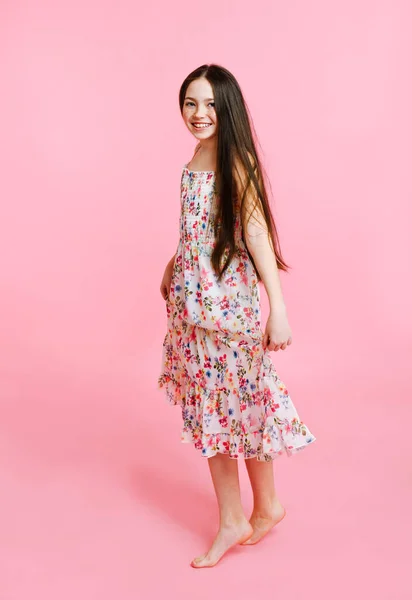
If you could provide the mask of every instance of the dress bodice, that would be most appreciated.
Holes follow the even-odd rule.
[[[187,168],[187,163],[183,168],[181,183],[181,205],[180,236],[182,241],[202,243],[213,246],[220,226],[218,222],[217,209],[219,201],[219,197],[216,193],[216,175],[215,171],[192,171]],[[237,214],[235,214],[235,238],[237,241],[241,240],[241,235],[240,222]]]

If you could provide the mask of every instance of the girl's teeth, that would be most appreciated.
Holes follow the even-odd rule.
[[[192,124],[197,128],[205,128],[209,126],[211,125],[209,124],[200,125],[196,124]]]

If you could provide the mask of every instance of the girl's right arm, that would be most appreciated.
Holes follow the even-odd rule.
[[[166,268],[173,268],[177,252],[175,252],[175,253],[172,257],[168,263]]]
[[[170,292],[170,287],[173,273],[173,269],[175,260],[177,254],[177,250],[176,252],[167,264],[164,272],[160,288],[161,294],[164,300],[167,299]]]

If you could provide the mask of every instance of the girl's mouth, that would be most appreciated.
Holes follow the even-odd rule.
[[[212,125],[211,123],[192,123],[193,126],[198,129],[204,129]]]

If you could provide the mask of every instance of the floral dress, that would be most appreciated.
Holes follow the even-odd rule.
[[[173,271],[169,295],[166,301],[167,329],[163,344],[161,370],[157,386],[165,389],[168,403],[182,407],[181,441],[191,443],[207,458],[220,453],[228,454],[230,458],[256,458],[261,461],[270,461],[283,454],[290,455],[305,448],[316,439],[299,417],[286,387],[277,374],[268,349],[263,349],[261,323],[260,294],[257,276],[242,238],[240,211],[235,211],[235,237],[237,252],[219,284],[210,262],[215,242],[216,212],[218,197],[215,193],[215,171],[191,171],[184,165],[181,180],[180,236]]]

